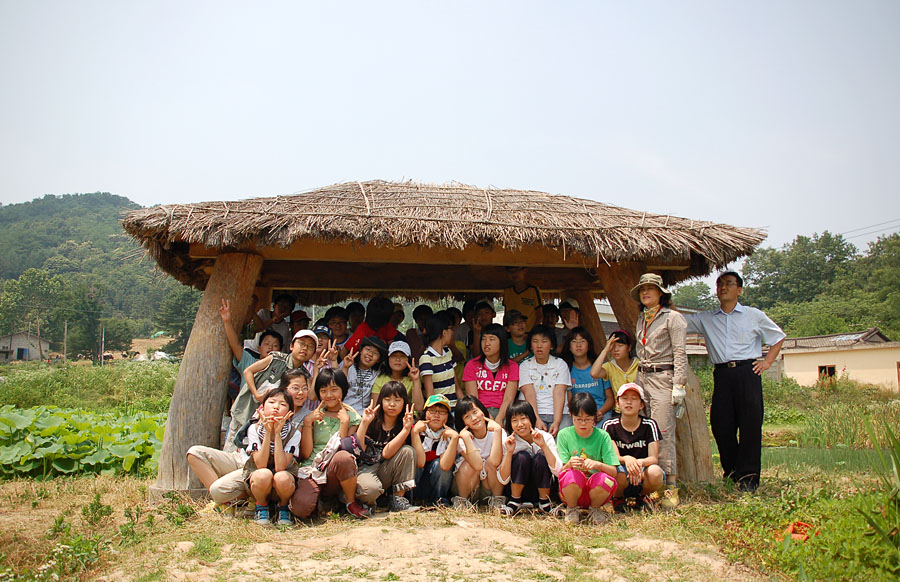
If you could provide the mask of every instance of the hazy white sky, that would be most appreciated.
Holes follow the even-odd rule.
[[[772,247],[825,229],[846,235],[858,245],[900,227],[900,1],[614,2],[155,2],[33,2],[0,0],[0,203],[22,202],[45,194],[108,191],[147,205],[287,194],[346,180],[405,179],[531,189],[583,197],[631,208],[768,229]]]

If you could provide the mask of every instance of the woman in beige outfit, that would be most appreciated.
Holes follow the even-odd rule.
[[[636,352],[640,361],[637,383],[642,386],[650,401],[650,414],[659,426],[662,439],[659,448],[660,467],[666,472],[666,487],[661,505],[663,509],[673,509],[679,503],[676,482],[677,473],[675,439],[675,407],[683,403],[687,376],[687,360],[685,348],[686,322],[681,314],[670,309],[671,295],[663,286],[662,278],[657,274],[645,273],[631,292],[631,296],[641,304],[642,313],[636,325]]]

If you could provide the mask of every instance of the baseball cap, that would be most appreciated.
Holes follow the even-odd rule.
[[[426,401],[424,407],[426,409],[432,406],[437,405],[441,405],[445,406],[448,412],[451,412],[451,405],[448,399],[442,394],[431,394]]]

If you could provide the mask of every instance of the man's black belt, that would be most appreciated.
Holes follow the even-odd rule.
[[[757,360],[753,359],[746,359],[748,360],[731,361],[723,363],[715,364],[715,369],[740,367],[742,366],[751,365]]]
[[[674,365],[670,364],[663,364],[661,365],[639,365],[639,369],[641,372],[650,373],[665,371],[674,370]]]

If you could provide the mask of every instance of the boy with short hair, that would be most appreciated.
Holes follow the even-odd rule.
[[[608,420],[603,424],[603,428],[610,436],[616,446],[619,464],[616,478],[617,482],[614,504],[618,509],[627,507],[638,508],[646,504],[665,484],[665,474],[658,464],[658,443],[661,439],[659,428],[655,421],[642,415],[646,400],[642,387],[634,383],[625,383],[617,390],[617,402],[622,414],[618,417]]]
[[[520,311],[514,309],[504,313],[503,324],[505,329],[509,337],[508,342],[509,358],[519,364],[530,355],[527,338],[528,339],[526,327],[527,319]]]
[[[439,505],[450,506],[448,495],[452,479],[452,471],[457,455],[459,434],[447,425],[452,408],[448,399],[441,394],[433,394],[425,401],[424,420],[419,420],[414,426],[410,435],[412,447],[416,453],[416,470],[414,498],[428,505]]]

